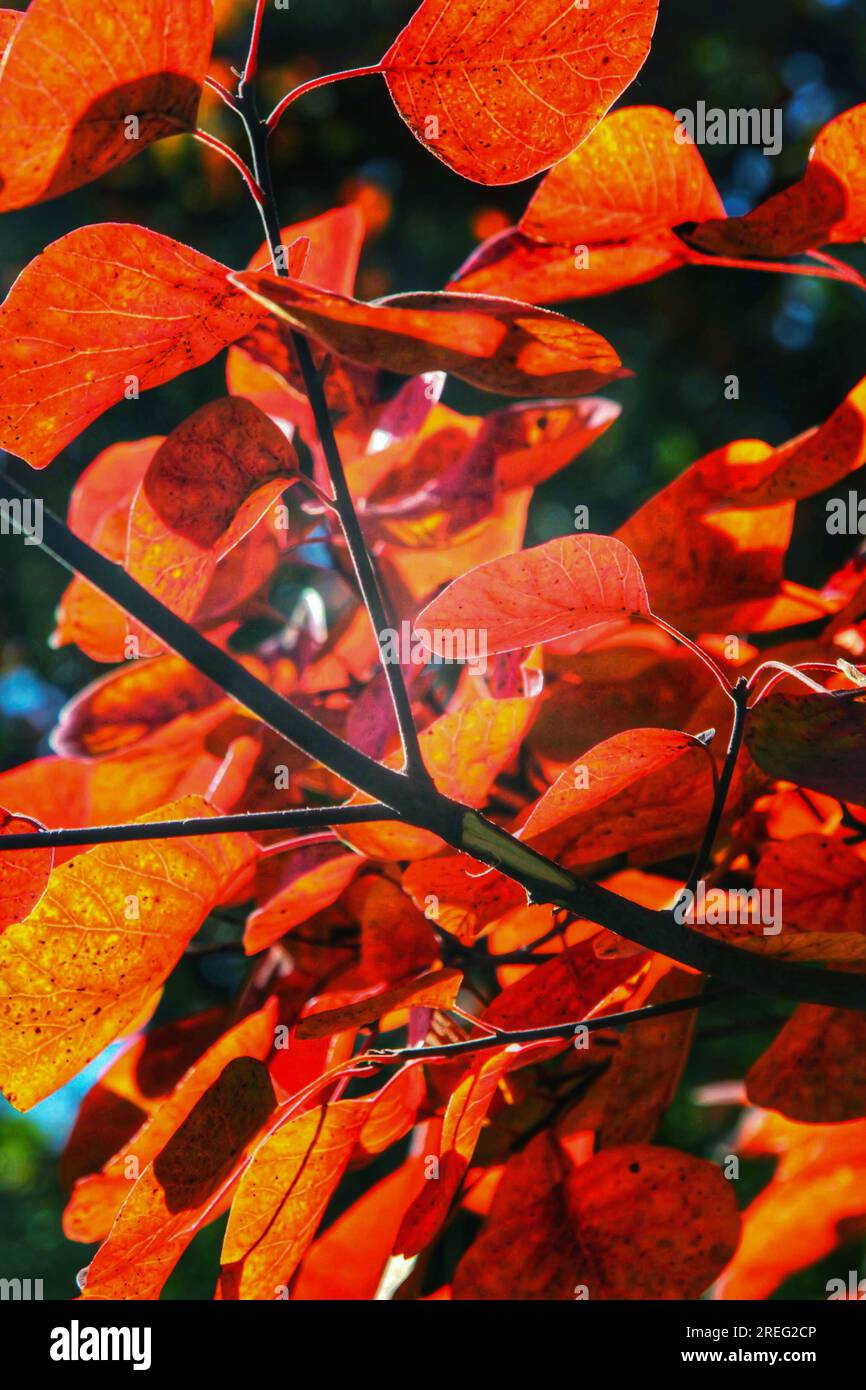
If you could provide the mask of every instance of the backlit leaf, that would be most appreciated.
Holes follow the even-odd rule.
[[[463,176],[485,184],[511,183],[531,176],[560,160],[585,138],[640,69],[648,53],[657,13],[657,0],[611,0],[589,7],[562,4],[560,0],[534,0],[533,5],[513,5],[507,0],[478,5],[476,0],[425,0],[381,63],[394,102],[407,125],[429,150]]]
[[[213,39],[213,0],[63,0],[31,0],[3,64],[0,86],[0,211],[23,207],[77,188],[129,159],[155,140],[193,129]]]

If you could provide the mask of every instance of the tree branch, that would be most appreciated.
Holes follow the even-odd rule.
[[[79,538],[47,508],[43,508],[43,548],[67,568],[83,576],[88,582],[274,730],[309,756],[389,808],[410,816],[414,802],[407,779],[399,773],[378,764],[289,703],[222,650],[173,613],[116,564]],[[3,484],[23,500],[34,502],[31,491],[6,472]]]
[[[376,1065],[399,1065],[418,1060],[450,1060],[467,1054],[498,1049],[513,1045],[524,1046],[548,1041],[565,1040],[575,1036],[580,1029],[589,1033],[690,1010],[696,1010],[730,997],[732,990],[721,987],[677,1000],[577,1021],[517,1030],[501,1030],[452,1043],[396,1049],[369,1050],[358,1060]]]
[[[421,785],[432,788],[432,781],[423,761],[408,692],[400,663],[388,661],[384,646],[386,629],[392,628],[379,578],[366,545],[346,477],[332,424],[321,377],[316,368],[308,342],[302,334],[292,330],[291,337],[334,491],[334,501],[363,600],[370,617],[396,718],[404,756],[404,771]],[[287,271],[280,254],[281,230],[268,153],[268,128],[259,115],[254,87],[243,83],[238,93],[239,109],[247,133],[255,179],[264,194],[259,209],[270,248],[275,274],[285,276]]]
[[[240,832],[248,833],[287,829],[299,830],[397,819],[397,813],[379,804],[345,805],[310,808],[294,808],[275,812],[241,813],[230,815],[190,818],[181,820],[57,829],[0,835],[0,854],[17,850],[179,838]],[[267,846],[273,853],[277,847]]]

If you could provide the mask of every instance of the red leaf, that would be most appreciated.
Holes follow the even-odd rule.
[[[252,1057],[264,1062],[273,1047],[277,1013],[275,1000],[271,999],[265,1007],[231,1028],[197,1059],[172,1091],[103,1165],[100,1172],[84,1177],[77,1182],[64,1214],[64,1232],[68,1238],[88,1243],[105,1239],[120,1208],[130,1193],[132,1184],[146,1166],[159,1155],[188,1118],[197,1103],[218,1080],[229,1062],[239,1057]]]
[[[282,431],[253,403],[239,398],[224,398],[205,405],[175,429],[156,452],[135,495],[129,516],[126,571],[180,617],[189,619],[195,614],[221,560],[246,537],[299,473],[295,451]],[[140,653],[148,656],[163,649],[160,643],[143,630],[140,634]]]
[[[274,1107],[274,1094],[265,1066],[251,1057],[231,1060],[156,1158],[140,1173],[109,1234],[88,1268],[83,1300],[154,1299],[198,1229],[223,1208],[221,1197],[236,1174],[245,1149],[259,1131]]]
[[[0,853],[0,934],[9,925],[23,920],[40,900],[48,884],[54,861],[54,851],[50,847]],[[38,820],[10,812],[0,807],[0,835],[26,833],[45,828]]]
[[[866,236],[866,176],[863,169],[866,150],[866,103],[844,112],[829,122],[819,133],[811,149],[806,173],[798,182],[771,197],[748,214],[739,217],[706,220],[688,234],[689,243],[711,253],[741,256],[785,257],[831,242],[854,242]]]
[[[0,445],[41,469],[90,423],[132,389],[147,390],[207,361],[253,326],[262,315],[227,284],[227,268],[194,250],[146,228],[123,224],[105,224],[75,230],[47,247],[19,276],[0,309]]]
[[[431,650],[444,656],[443,635],[455,630],[484,633],[489,655],[543,642],[614,620],[650,613],[644,582],[635,558],[622,543],[610,537],[582,534],[556,540],[479,566],[453,583],[420,613],[415,626],[429,635]]]
[[[4,61],[0,83],[0,212],[57,196],[87,183],[126,161],[155,140],[193,129],[213,39],[213,0],[84,0],[31,0]]]
[[[599,335],[568,318],[509,299],[441,292],[407,294],[368,304],[265,273],[243,272],[230,278],[259,304],[348,359],[410,377],[441,369],[487,391],[532,397],[582,395],[629,374],[612,347]]]
[[[656,18],[658,0],[608,0],[591,8],[561,4],[559,0],[534,0],[531,5],[515,5],[509,0],[479,6],[472,0],[425,0],[381,62],[396,107],[413,133],[431,152],[463,176],[485,184],[505,184],[528,178],[563,158],[582,141],[636,75],[647,56]]]
[[[314,1236],[318,1222],[347,1165],[367,1114],[368,1101],[338,1101],[306,1112],[279,1126],[260,1143],[243,1175],[234,1198],[222,1249],[221,1296],[228,1299],[278,1299]]]

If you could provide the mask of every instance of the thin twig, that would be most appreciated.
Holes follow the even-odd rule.
[[[449,1060],[466,1054],[514,1046],[521,1047],[575,1037],[579,1031],[592,1032],[612,1028],[689,1010],[698,1009],[730,997],[733,992],[723,986],[681,999],[607,1015],[597,1015],[587,1019],[520,1030],[499,1030],[495,1033],[451,1043],[383,1050],[371,1050],[364,1054],[364,1061],[377,1065],[399,1065],[418,1060]]]
[[[192,818],[181,820],[56,829],[0,835],[0,854],[17,850],[130,842],[236,833],[250,833],[283,829],[302,829],[323,826],[357,824],[397,819],[396,813],[387,807],[375,804],[343,805],[312,808],[293,808],[281,811]],[[282,841],[279,845],[265,847],[263,852],[270,855],[286,848]]]

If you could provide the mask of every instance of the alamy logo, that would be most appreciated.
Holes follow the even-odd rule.
[[[673,910],[673,916],[680,925],[700,924],[713,926],[731,924],[752,925],[761,923],[764,935],[775,936],[782,931],[782,891],[778,889],[732,889],[710,888],[701,879],[693,892],[688,889],[683,891]]]
[[[707,107],[705,101],[699,101],[694,111],[683,107],[674,113],[679,126],[674,135],[678,142],[699,145],[745,145],[760,146],[765,155],[774,156],[780,153],[782,146],[782,108],[723,109]]]
[[[24,544],[37,545],[42,544],[43,534],[43,512],[44,508],[42,500],[34,498],[18,499],[0,498],[0,535],[24,535]]]
[[[77,1320],[72,1320],[70,1327],[55,1327],[51,1333],[50,1358],[56,1361],[121,1361],[132,1362],[134,1370],[148,1370],[151,1365],[151,1344],[152,1332],[150,1328],[108,1327],[81,1326]]]
[[[0,1278],[0,1301],[30,1301],[43,1299],[43,1279]]]
[[[465,663],[474,674],[484,674],[487,669],[487,634],[485,629],[464,628],[427,630],[422,628],[413,629],[409,621],[404,620],[399,631],[388,628],[380,633],[380,648],[383,661],[388,664],[398,664],[402,666],[450,663]]]

